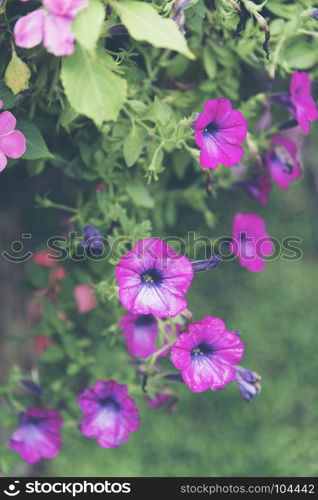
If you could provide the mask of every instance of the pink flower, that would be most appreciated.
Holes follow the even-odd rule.
[[[32,48],[43,42],[44,47],[50,52],[56,56],[65,56],[74,53],[74,44],[75,38],[71,30],[73,21],[79,11],[87,6],[89,0],[44,0],[43,3],[45,8],[36,10],[27,15],[20,18],[15,25],[14,30],[15,44],[23,48]]]
[[[140,419],[138,409],[133,399],[128,396],[128,389],[126,385],[120,385],[114,380],[105,381],[100,379],[94,385],[92,389],[86,388],[82,394],[78,397],[78,402],[83,412],[84,416],[80,425],[80,430],[83,435],[92,439],[97,439],[98,444],[104,448],[112,448],[117,447],[124,443],[128,438],[130,434],[138,429],[140,424]]]
[[[310,121],[316,120],[318,117],[318,111],[316,105],[311,96],[311,83],[308,74],[305,72],[294,71],[291,78],[290,87],[290,96],[292,107],[292,113],[296,118],[304,133],[304,134],[308,134],[310,130]]]
[[[36,407],[31,407],[20,414],[20,426],[12,435],[10,441],[10,449],[18,452],[25,461],[32,464],[37,462],[44,458],[52,458],[56,456],[60,449],[62,444],[60,430],[64,421],[57,411],[50,409],[44,409]]]
[[[120,329],[124,330],[123,335],[126,339],[127,348],[131,356],[137,356],[142,359],[145,359],[152,355],[158,349],[168,343],[168,339],[166,338],[161,346],[157,346],[157,339],[159,331],[156,318],[152,315],[143,315],[131,313],[127,313],[122,318],[120,324]],[[168,348],[156,357],[158,359],[167,355],[170,349]],[[170,325],[166,325],[168,337],[171,332]],[[177,332],[181,325],[176,325]]]
[[[265,205],[269,202],[269,195],[272,189],[272,185],[269,178],[267,174],[261,174],[252,178],[234,183],[234,186],[241,189],[247,193],[248,195],[257,200],[260,204]]]
[[[239,258],[240,265],[247,268],[250,272],[261,272],[265,266],[264,256],[272,255],[274,249],[274,245],[265,229],[265,222],[261,217],[255,214],[248,214],[236,213],[233,222],[233,237],[234,241],[231,245],[233,253],[237,255]]]
[[[55,344],[54,343],[51,339],[51,337],[44,335],[39,335],[33,338],[33,348],[35,352],[36,355],[39,356],[44,352],[51,346]]]
[[[52,253],[52,251],[48,249],[44,249],[36,253],[32,256],[32,261],[42,266],[47,267],[51,267],[55,265],[56,263],[56,259]]]
[[[247,123],[243,115],[238,111],[232,109],[231,102],[227,99],[220,98],[208,101],[204,105],[204,112],[199,115],[195,124],[195,140],[197,144],[201,149],[200,156],[200,167],[216,169],[219,163],[227,166],[232,166],[238,164],[243,157],[244,151],[240,144],[245,140],[247,133]]]
[[[79,313],[85,313],[97,307],[97,302],[96,297],[93,290],[90,285],[81,284],[83,285],[77,285],[74,292],[77,309]]]
[[[226,325],[221,319],[208,316],[204,318],[201,322],[196,322],[189,325],[189,333],[181,334],[171,350],[171,360],[175,367],[182,371],[182,376],[184,381],[193,392],[202,392],[210,388],[213,391],[221,389],[234,380],[236,376],[236,371],[234,365],[240,362],[244,349],[244,345],[236,334],[230,331],[226,330]]]
[[[286,138],[278,136],[274,136],[272,139],[273,147],[266,153],[265,158],[266,164],[273,181],[282,189],[288,189],[290,183],[301,176],[301,168],[299,163],[297,160],[297,148],[294,142]]]
[[[60,266],[50,271],[48,279],[48,283],[50,287],[51,286],[58,280],[62,280],[64,279],[66,275],[66,271],[64,267]]]
[[[8,111],[0,112],[0,173],[6,167],[7,163],[7,157],[11,158],[16,159],[20,157],[25,153],[26,149],[26,140],[24,135],[19,130],[15,130],[16,124],[16,120],[12,113]],[[3,102],[4,101],[0,100],[0,110],[3,106]]]
[[[137,242],[133,249],[121,258],[116,267],[116,276],[119,287],[119,298],[124,307],[131,312],[143,314],[152,314],[157,317],[174,317],[187,307],[187,303],[184,297],[187,292],[193,277],[193,269],[191,263],[185,256],[177,255],[175,251],[159,239],[144,239]]]

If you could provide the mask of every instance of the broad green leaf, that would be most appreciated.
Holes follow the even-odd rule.
[[[69,105],[65,105],[67,106],[62,110],[60,115],[59,122],[64,128],[66,128],[79,116],[77,112]]]
[[[131,167],[136,161],[140,155],[145,144],[146,140],[146,131],[142,128],[138,126],[133,126],[129,133],[126,137],[124,142],[123,151],[125,161],[128,167]]]
[[[144,114],[142,118],[156,122],[160,122],[161,124],[166,125],[169,121],[171,117],[172,110],[170,106],[161,101],[156,95],[153,102],[149,107],[145,114]]]
[[[292,68],[303,69],[307,69],[314,65],[317,61],[318,57],[315,48],[306,38],[302,36],[293,37],[290,43],[286,44],[284,52],[284,58],[288,65]]]
[[[61,348],[56,345],[49,347],[41,356],[41,361],[46,362],[57,362],[63,359],[64,358],[64,354]]]
[[[111,2],[113,8],[119,15],[123,23],[132,37],[137,40],[146,41],[156,47],[174,50],[183,54],[191,59],[194,59],[194,55],[188,48],[186,40],[183,35],[179,30],[177,24],[171,19],[165,19],[161,17],[151,5],[138,1],[126,1],[122,2]]]
[[[3,109],[11,109],[14,105],[14,96],[12,92],[5,84],[3,80],[0,80],[0,98],[3,102]]]
[[[96,46],[97,41],[99,37],[105,16],[105,8],[100,0],[90,0],[88,5],[86,9],[82,10],[78,15],[73,23],[72,30],[75,35],[77,41],[85,48],[89,50],[93,50]]]
[[[4,77],[4,81],[7,86],[11,89],[14,95],[15,95],[29,88],[29,81],[31,76],[31,72],[29,68],[17,55],[13,48],[11,59],[6,69]]]
[[[215,56],[207,46],[203,50],[203,57],[202,59],[204,68],[207,74],[210,79],[214,79],[216,75],[217,69],[216,59]]]
[[[154,206],[154,200],[150,195],[148,191],[144,185],[137,183],[131,183],[126,186],[126,190],[129,195],[131,198],[135,205],[147,208],[153,208]]]
[[[17,125],[17,130],[20,130],[24,135],[26,139],[26,151],[22,157],[23,159],[34,160],[46,158],[52,158],[53,156],[49,151],[39,130],[36,125],[32,123],[24,121],[19,121]]]
[[[64,89],[67,97],[74,110],[92,119],[97,126],[101,126],[104,121],[117,119],[118,114],[126,99],[127,85],[125,80],[118,76],[108,69],[108,55],[102,50],[98,50],[95,57],[90,53],[78,45],[75,53],[71,56],[63,58],[61,77]]]

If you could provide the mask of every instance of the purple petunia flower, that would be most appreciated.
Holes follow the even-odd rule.
[[[185,7],[192,1],[190,0],[176,0],[176,1],[173,7],[173,19],[177,24],[180,30],[182,30],[185,24],[186,18],[184,12]]]
[[[291,78],[290,85],[290,94],[275,94],[271,96],[272,100],[288,109],[288,111],[292,114],[299,124],[304,134],[308,134],[310,130],[310,121],[316,120],[318,117],[318,110],[314,101],[311,95],[311,83],[308,74],[305,72],[294,71]]]
[[[20,18],[15,24],[14,31],[15,42],[17,46],[28,49],[36,46],[43,42],[44,47],[50,52],[56,56],[62,56],[71,55],[75,50],[74,44],[75,38],[72,32],[72,23],[78,13],[88,5],[88,0],[43,0],[44,7],[36,10]]]
[[[144,315],[128,313],[122,317],[120,324],[120,329],[124,330],[123,335],[126,340],[127,348],[131,356],[137,356],[142,359],[146,359],[150,356],[157,350],[167,344],[169,340],[166,338],[161,346],[157,346],[157,339],[159,331],[158,324],[156,319],[152,314]],[[158,359],[167,355],[170,349],[168,348],[156,357]],[[170,324],[166,326],[167,338],[171,333]],[[176,324],[177,333],[181,326],[181,325]]]
[[[197,144],[201,149],[200,156],[200,167],[216,169],[219,163],[227,166],[233,166],[239,163],[243,156],[244,152],[241,143],[245,140],[247,133],[247,123],[245,117],[238,111],[232,109],[231,102],[227,99],[220,98],[208,101],[204,105],[204,112],[198,115],[195,125],[195,140]]]
[[[308,134],[310,129],[310,121],[316,120],[318,117],[318,111],[316,105],[311,96],[311,84],[309,76],[306,72],[302,72],[294,71],[294,72],[291,78],[290,87],[290,96],[292,107],[292,113],[296,118],[304,133],[304,134]]]
[[[193,323],[189,325],[189,333],[181,334],[171,350],[171,361],[177,369],[182,370],[182,376],[184,381],[193,392],[202,392],[210,388],[212,390],[220,390],[235,379],[236,373],[234,365],[241,361],[243,353],[244,345],[236,334],[230,331],[226,330],[226,325],[221,319],[208,316],[200,322]]]
[[[261,388],[259,381],[261,380],[261,377],[255,372],[248,370],[241,366],[236,366],[236,381],[239,387],[241,396],[243,399],[249,402],[260,392]]]
[[[104,248],[101,234],[100,233],[94,226],[88,224],[84,226],[83,233],[83,241],[82,239],[81,244],[85,249],[90,249],[93,254],[99,254],[103,253]]]
[[[96,439],[100,446],[106,448],[112,448],[117,447],[124,443],[132,432],[136,431],[139,427],[140,421],[138,409],[133,399],[128,396],[128,389],[126,385],[120,385],[114,380],[105,381],[103,380],[98,380],[91,389],[87,387],[77,400],[83,412],[84,416],[80,425],[80,430],[83,435],[89,438]]]
[[[37,407],[29,407],[26,411],[21,413],[19,418],[20,422],[20,426],[12,435],[10,441],[10,449],[18,452],[25,461],[32,464],[37,462],[43,458],[52,458],[56,456],[60,449],[62,444],[60,432],[63,420],[57,411],[50,409],[45,409]]]
[[[266,153],[265,158],[266,164],[272,179],[281,189],[288,189],[291,182],[301,176],[301,168],[297,158],[297,148],[294,142],[286,138],[278,136],[274,136],[272,139],[273,147]]]
[[[41,387],[32,380],[28,379],[21,379],[21,381],[20,381],[23,387],[28,390],[36,397],[41,397],[41,396],[43,392],[43,388]]]
[[[161,240],[155,239],[144,239],[137,242],[132,251],[128,252],[121,258],[116,267],[116,276],[119,287],[119,298],[124,307],[129,311],[141,314],[152,314],[157,317],[174,317],[187,307],[187,303],[184,297],[187,292],[193,277],[193,268],[187,257],[178,254]]]
[[[152,409],[163,405],[171,396],[171,393],[156,393],[153,398],[147,397],[146,398],[148,407]]]
[[[318,9],[314,9],[311,11],[311,15],[310,13],[311,17],[315,20],[318,20]]]
[[[263,271],[265,264],[264,257],[272,254],[274,249],[274,245],[265,229],[265,222],[261,217],[255,214],[248,214],[236,213],[233,222],[233,241],[231,245],[232,250],[239,258],[240,265],[247,268],[250,272],[259,272]]]
[[[234,183],[234,187],[239,188],[246,192],[250,196],[258,201],[260,204],[265,205],[267,204],[269,199],[269,195],[272,189],[272,185],[269,178],[267,174],[261,174],[252,178]]]

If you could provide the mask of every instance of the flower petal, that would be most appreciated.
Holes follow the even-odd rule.
[[[16,23],[14,27],[14,33],[15,41],[16,45],[20,47],[29,49],[34,47],[41,43],[43,39],[44,30],[44,20],[46,16],[46,13],[44,9],[38,9],[25,16],[21,17]]]
[[[5,155],[0,151],[0,172],[2,172],[6,166],[7,164],[7,159]]]
[[[58,16],[62,16],[67,17],[74,19],[77,13],[88,5],[88,0],[43,0],[43,3],[49,12]]]
[[[8,111],[5,111],[0,113],[0,136],[4,135],[14,130],[16,126],[16,119],[12,113]]]
[[[15,159],[21,157],[25,153],[26,149],[26,140],[24,135],[20,131],[14,130],[7,134],[0,137],[0,149],[7,157]]]
[[[71,30],[72,26],[72,20],[65,17],[58,16],[54,14],[48,14],[44,20],[44,38],[43,43],[45,48],[50,52],[56,56],[65,56],[73,54],[74,50],[75,50],[74,43],[75,38]]]

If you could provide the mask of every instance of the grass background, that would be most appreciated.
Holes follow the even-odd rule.
[[[250,273],[235,262],[224,263],[216,270],[196,275],[188,296],[190,309],[194,312],[196,321],[208,314],[224,318],[230,329],[240,329],[246,348],[242,364],[262,374],[262,392],[250,403],[241,400],[236,383],[231,384],[220,392],[191,393],[187,387],[180,384],[176,387],[180,399],[176,413],[168,415],[164,408],[150,409],[142,402],[138,402],[141,412],[142,426],[121,448],[110,450],[99,448],[94,441],[79,435],[77,431],[67,433],[63,449],[56,459],[40,466],[39,474],[55,476],[302,476],[316,476],[318,472],[317,407],[317,336],[318,332],[317,309],[318,274],[317,259],[317,195],[314,190],[309,172],[287,192],[275,187],[268,207],[261,207],[241,194],[221,192],[216,203],[212,198],[211,205],[218,204],[219,226],[212,232],[219,236],[225,229],[229,232],[235,211],[254,212],[264,216],[269,234],[278,238],[293,235],[302,238],[303,257],[296,262],[279,259],[268,264],[264,272],[260,274]],[[182,224],[187,223],[187,229],[201,229],[202,235],[207,230],[194,212],[183,215],[179,228],[182,233]],[[308,167],[313,162],[309,150]]]

